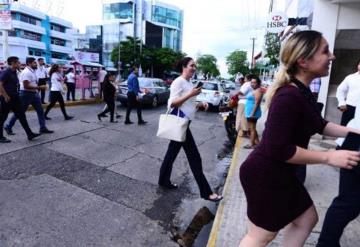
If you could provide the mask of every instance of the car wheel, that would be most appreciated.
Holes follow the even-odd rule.
[[[154,108],[158,106],[158,97],[156,96],[154,96],[152,101],[152,105],[151,103],[152,107],[154,107]]]

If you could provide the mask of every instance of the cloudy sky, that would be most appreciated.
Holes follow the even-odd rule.
[[[211,54],[217,57],[219,68],[223,76],[227,76],[227,71],[225,59],[228,54],[237,49],[248,51],[248,56],[251,56],[251,52],[252,44],[251,37],[256,37],[255,50],[257,52],[261,51],[263,43],[264,28],[270,0],[161,0],[163,2],[175,5],[184,10],[184,18],[183,51],[187,54],[196,58],[200,54]],[[53,15],[72,21],[74,26],[84,32],[86,25],[97,24],[101,24],[102,12],[102,0],[23,0],[29,5],[35,5],[39,8]]]

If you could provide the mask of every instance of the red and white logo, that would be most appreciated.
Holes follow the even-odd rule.
[[[273,22],[274,21],[278,21],[282,20],[282,16],[278,15],[276,15],[272,17]]]

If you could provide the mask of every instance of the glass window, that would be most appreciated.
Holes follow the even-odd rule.
[[[218,89],[218,85],[214,83],[204,83],[202,87],[202,89],[206,90],[210,90],[217,91]]]
[[[26,39],[37,41],[41,41],[41,35],[39,34],[23,30],[17,29],[14,31],[18,34],[18,38],[19,37]]]
[[[104,4],[103,7],[103,19],[107,20],[116,19],[133,19],[133,3],[131,2],[127,3],[114,3]]]
[[[64,46],[66,45],[66,41],[61,39],[55,38],[51,38],[51,44],[55,45]]]
[[[51,26],[51,30],[52,30],[60,32],[65,33],[66,29],[65,27],[60,25],[54,24],[52,22]]]
[[[175,10],[162,7],[154,5],[153,8],[153,14],[152,19],[153,21],[162,23],[176,27],[181,28],[182,24],[182,12]]]
[[[28,23],[33,25],[37,25],[37,23],[38,19],[35,18],[28,15],[22,14],[20,14],[20,21]]]

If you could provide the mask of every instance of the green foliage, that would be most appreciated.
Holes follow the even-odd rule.
[[[265,43],[266,53],[265,57],[267,57],[270,59],[269,64],[270,65],[274,65],[275,67],[279,65],[279,61],[280,47],[281,46],[280,39],[277,34],[271,33],[266,33],[265,38]]]
[[[235,77],[236,74],[240,72],[241,73],[244,75],[249,73],[249,64],[247,61],[247,52],[245,51],[235,50],[226,57],[226,63],[228,67],[228,73],[234,77]]]
[[[206,78],[215,77],[219,76],[220,75],[220,71],[218,70],[216,62],[217,62],[217,60],[213,55],[207,54],[203,54],[205,55],[200,55],[197,59],[196,64],[197,62],[197,69],[202,73],[203,73]]]
[[[149,72],[150,76],[152,72],[154,77],[162,77],[164,71],[168,71],[172,70],[174,65],[176,61],[184,57],[186,54],[179,52],[173,50],[168,48],[153,48],[142,45],[142,51],[140,55],[140,49],[141,39],[135,38],[128,36],[125,41],[120,42],[120,59],[122,64],[122,68],[125,72],[126,76],[128,67],[134,65],[141,65],[143,72]],[[115,65],[118,64],[119,46],[116,46],[111,53],[111,60]]]

